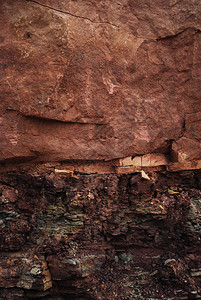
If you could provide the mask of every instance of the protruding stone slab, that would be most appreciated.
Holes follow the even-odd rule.
[[[201,169],[201,160],[196,160],[198,161],[191,161],[180,163],[180,162],[178,163],[174,163],[167,166],[167,171],[171,171],[175,172],[173,171],[189,170],[196,170]]]
[[[172,144],[171,155],[172,159],[176,162],[177,161],[181,163],[190,161],[197,160],[201,159],[201,141],[185,137],[182,137],[182,138]]]
[[[134,164],[133,165],[133,160],[132,156],[130,156],[128,157],[122,158],[117,161],[117,165],[122,167],[125,166],[133,166]]]
[[[138,167],[153,167],[157,166],[166,165],[168,164],[168,161],[165,155],[160,153],[152,153],[154,154],[149,154],[141,156],[137,156],[133,158],[131,156],[129,157],[123,158],[118,161],[118,166],[123,167],[131,166]]]
[[[157,166],[166,165],[168,164],[168,161],[164,154],[159,153],[149,154],[142,156],[142,162],[141,166],[145,167],[145,166],[149,167],[153,167]]]
[[[132,166],[125,166],[121,167],[116,167],[115,169],[115,173],[120,174],[132,173],[137,172],[141,172],[141,168],[139,166],[139,168]]]

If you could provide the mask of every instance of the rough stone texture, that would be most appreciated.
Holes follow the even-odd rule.
[[[3,172],[0,177],[0,226],[1,230],[0,239],[1,254],[0,267],[0,299],[47,299],[56,300],[71,299],[116,300],[145,299],[149,300],[166,299],[201,299],[201,231],[201,171],[187,171],[180,173],[157,172],[148,173],[150,181],[143,179],[139,173],[125,174],[121,175],[111,174],[104,175],[96,174],[86,174],[62,175],[55,174],[51,168],[39,171],[35,169],[18,171]]]
[[[155,153],[157,154],[151,154],[140,156],[133,157],[129,157],[122,159],[118,160],[118,164],[121,166],[132,166],[147,167],[151,166],[152,167],[156,166],[167,165],[168,163],[167,159],[164,154],[159,154]]]
[[[172,158],[178,160],[189,160],[201,158],[200,139],[200,102],[201,38],[200,31],[201,17],[200,0],[187,1],[165,0],[124,0],[112,2],[108,0],[98,1],[91,0],[63,1],[51,0],[29,1],[0,0],[0,78],[1,82],[0,101],[0,161],[5,162],[34,160],[38,161],[58,161],[71,159],[92,160],[111,159],[149,153],[168,153],[173,142]]]
[[[201,116],[201,102],[200,97],[201,73],[201,9],[199,0],[122,0],[118,1],[68,0],[0,0],[0,300],[37,299],[68,300],[119,300],[141,299],[154,300],[201,299]],[[26,166],[26,161],[32,161],[32,166]]]

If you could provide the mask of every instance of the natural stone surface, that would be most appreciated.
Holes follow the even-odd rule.
[[[86,0],[70,1],[59,1],[43,0],[39,1],[11,0],[1,0],[0,5],[0,72],[1,88],[0,115],[0,160],[20,162],[29,160],[42,161],[58,161],[71,159],[92,160],[111,159],[151,153],[168,153],[173,142],[174,157],[181,156],[187,159],[200,159],[200,59],[201,38],[200,31],[201,17],[199,0],[187,1],[172,1],[124,0],[112,2],[107,0],[101,1]],[[196,145],[196,152],[192,150]]]
[[[39,258],[38,256],[33,253],[9,253],[5,254],[1,254],[0,275],[0,288],[11,288],[16,287],[30,290],[30,289],[42,291],[48,290],[52,287],[51,276],[44,257]]]
[[[139,299],[156,300],[201,299],[201,145],[201,102],[200,98],[201,74],[201,8],[199,0],[123,0],[119,1],[71,0],[0,0],[0,7],[0,300],[38,299],[61,300],[122,300]]]
[[[119,160],[118,163],[121,166],[127,166],[146,167],[153,167],[157,166],[166,165],[168,164],[168,161],[164,154],[157,153],[155,154],[149,154],[141,156],[131,157],[129,157],[122,159]]]
[[[201,169],[201,160],[198,160],[194,161],[185,161],[181,163],[173,163],[167,166],[167,170],[169,171],[173,171],[173,172],[177,171],[186,170],[197,170]]]
[[[121,175],[113,174],[55,174],[54,169],[49,166],[18,171],[13,171],[1,173],[0,178],[1,185],[0,190],[0,226],[1,230],[0,239],[1,250],[0,269],[0,299],[48,299],[52,300],[77,299],[87,300],[138,299],[170,299],[174,300],[183,299],[200,299],[201,288],[201,190],[200,171],[185,171],[181,173],[147,172],[150,180],[143,179],[140,173],[125,174]]]

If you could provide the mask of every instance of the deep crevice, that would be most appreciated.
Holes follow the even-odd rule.
[[[197,28],[193,27],[189,27],[187,28],[186,28],[182,30],[175,34],[171,34],[163,37],[160,37],[156,38],[156,41],[164,40],[168,40],[172,38],[174,38],[180,35],[189,29],[191,29],[195,31],[196,32],[194,33],[199,32],[201,31]]]
[[[24,117],[29,119],[36,120],[41,120],[45,122],[51,122],[67,124],[73,124],[90,125],[109,125],[106,123],[90,122],[68,121],[56,119],[46,117],[42,116],[27,115],[23,114],[22,114]]]

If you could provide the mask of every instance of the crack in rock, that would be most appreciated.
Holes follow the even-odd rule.
[[[22,116],[28,119],[37,120],[43,120],[45,122],[53,122],[67,124],[73,124],[90,125],[96,125],[103,126],[108,125],[108,123],[104,123],[91,121],[92,122],[86,121],[87,122],[83,121],[68,121],[60,119],[53,118],[49,118],[45,116],[30,115],[19,112]]]
[[[159,37],[155,40],[157,41],[161,40],[165,40],[169,39],[174,38],[180,35],[189,29],[191,29],[195,31],[195,33],[200,32],[200,29],[198,28],[192,27],[188,27],[174,34],[166,35],[168,36]]]
[[[46,5],[34,0],[26,0],[27,2],[31,2],[39,5],[46,8],[59,12],[64,14],[69,15],[73,17],[89,21],[92,23],[99,24],[105,24],[113,26],[119,28],[119,26],[108,21],[100,22],[102,21],[94,21],[91,19],[87,17],[80,16],[66,11],[63,11],[59,9],[51,7],[47,5]]]

